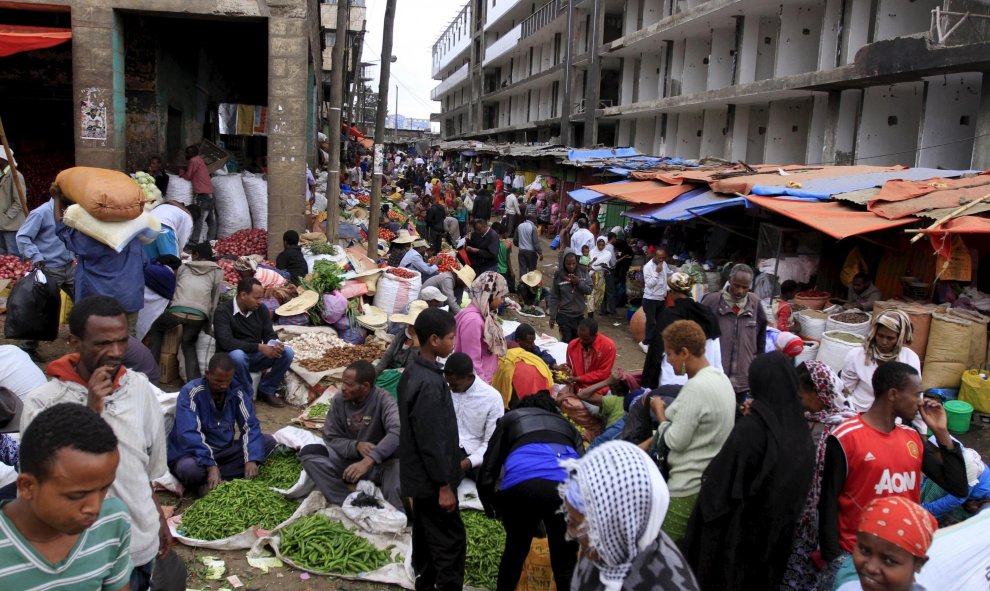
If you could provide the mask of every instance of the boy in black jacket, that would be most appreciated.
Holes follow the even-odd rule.
[[[301,279],[308,274],[308,265],[306,261],[299,245],[300,236],[295,230],[289,230],[283,233],[283,242],[284,250],[276,257],[276,267],[280,270],[288,272],[292,283],[298,286]]]
[[[460,466],[459,441],[456,418],[449,388],[436,358],[449,356],[454,349],[455,319],[449,312],[433,308],[422,311],[414,324],[420,344],[420,353],[404,371],[398,385],[398,401],[401,427],[399,452],[401,489],[403,496],[412,498],[412,563],[416,576],[416,589],[461,590],[463,585],[466,548],[466,532],[458,510],[456,491],[462,477]]]

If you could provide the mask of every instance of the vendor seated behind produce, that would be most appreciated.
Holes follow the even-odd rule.
[[[875,302],[881,299],[881,292],[872,282],[867,274],[863,273],[858,273],[854,278],[849,288],[847,302],[843,307],[847,309],[858,309],[872,312]]]
[[[277,268],[288,272],[292,283],[298,286],[301,279],[305,277],[309,272],[308,265],[299,246],[299,234],[294,230],[289,230],[283,233],[283,242],[284,250],[276,257],[276,264]]]
[[[399,510],[404,510],[400,492],[398,453],[400,422],[396,401],[388,392],[375,386],[375,368],[368,361],[360,360],[349,364],[343,374],[340,394],[333,399],[324,424],[324,444],[305,445],[298,454],[306,472],[330,503],[341,504],[351,491],[348,486],[362,480],[370,480],[382,490],[385,500]]]
[[[255,278],[265,290],[282,287],[288,282],[287,278],[275,271],[271,269],[259,266],[255,260],[246,256],[240,256],[233,266],[241,279],[248,278]]]
[[[294,356],[293,350],[277,340],[268,309],[260,305],[264,291],[259,281],[251,276],[238,281],[236,297],[232,300],[219,304],[214,314],[214,334],[218,351],[227,352],[234,361],[237,380],[247,391],[253,390],[250,372],[269,369],[268,373],[263,377],[258,388],[257,397],[271,406],[280,407],[285,405],[276,395],[276,390],[281,384]]]
[[[217,352],[211,359],[205,376],[191,381],[182,388],[176,402],[175,423],[168,437],[168,468],[186,488],[202,487],[200,495],[212,490],[222,481],[240,478],[254,479],[258,474],[259,466],[275,448],[276,443],[273,437],[262,433],[248,389],[235,378],[235,364],[229,353]]]
[[[375,366],[376,374],[380,375],[387,370],[400,370],[405,368],[419,353],[418,341],[415,335],[414,327],[416,319],[422,311],[431,306],[424,300],[415,300],[409,304],[407,313],[394,314],[389,318],[390,322],[402,325],[404,330],[395,336],[391,344]]]
[[[464,265],[460,269],[440,272],[422,283],[420,298],[425,300],[430,301],[424,294],[430,288],[438,290],[445,298],[445,302],[439,306],[446,304],[452,314],[457,314],[461,309],[460,305],[464,289],[471,286],[476,276],[474,270],[469,266]]]
[[[414,270],[422,274],[422,280],[430,278],[438,273],[438,267],[435,265],[429,265],[424,259],[424,255],[429,245],[424,239],[417,239],[403,257],[400,263],[400,267]]]

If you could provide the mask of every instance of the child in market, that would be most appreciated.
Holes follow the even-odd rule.
[[[0,589],[89,589],[120,590],[128,587],[132,568],[130,556],[130,518],[121,500],[105,498],[115,476],[119,460],[118,441],[112,429],[97,413],[82,405],[61,403],[40,412],[23,433],[20,461],[21,471],[17,479],[18,499],[0,502],[0,565],[9,566],[0,575]]]
[[[406,366],[397,388],[401,430],[399,452],[401,492],[404,497],[411,497],[413,538],[412,565],[417,577],[417,589],[458,590],[463,586],[466,550],[466,532],[458,510],[456,491],[463,474],[460,467],[459,437],[451,393],[436,358],[449,356],[453,352],[456,324],[453,314],[437,308],[429,308],[419,314],[414,325],[421,352]]]

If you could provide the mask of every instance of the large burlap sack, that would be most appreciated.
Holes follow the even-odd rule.
[[[383,273],[377,284],[373,304],[387,315],[398,313],[402,312],[407,305],[418,297],[422,282],[421,273],[407,269],[416,275],[410,279],[402,278],[387,272]]]
[[[818,351],[817,360],[823,362],[837,373],[841,372],[848,351],[858,348],[862,348],[864,339],[861,335],[856,335],[839,331],[826,331],[822,336],[821,342]]]
[[[926,390],[930,388],[959,388],[963,372],[969,369],[970,346],[966,345],[973,336],[972,322],[965,318],[942,311],[937,311],[932,314],[932,319],[922,376],[922,388]]]
[[[191,181],[186,180],[175,174],[168,173],[169,182],[165,194],[165,199],[176,201],[184,205],[189,205],[193,203],[194,197]]]
[[[121,253],[131,240],[137,239],[146,244],[154,241],[161,232],[161,224],[153,215],[143,211],[134,219],[125,221],[106,221],[99,219],[76,203],[67,208],[63,216],[64,224]]]
[[[214,191],[215,204],[218,220],[218,238],[223,239],[242,229],[250,229],[252,225],[250,211],[240,173],[214,176],[211,179]]]
[[[64,170],[57,175],[55,184],[63,196],[74,203],[78,204],[94,217],[102,221],[128,221],[137,218],[144,210],[145,196],[135,180],[126,174],[113,170],[89,167],[73,167]]]
[[[263,175],[244,172],[242,175],[242,181],[252,222],[252,227],[256,229],[268,229],[268,185],[266,180]]]
[[[954,316],[971,322],[970,330],[969,353],[967,360],[967,364],[970,368],[983,366],[986,362],[987,352],[987,326],[990,321],[990,319],[976,312],[967,310],[953,308],[948,310],[949,314]]]

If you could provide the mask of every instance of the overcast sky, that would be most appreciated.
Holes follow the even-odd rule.
[[[432,46],[450,21],[465,4],[467,0],[397,0],[393,41],[393,53],[398,59],[391,66],[391,84],[388,97],[389,113],[395,113],[396,87],[398,83],[398,113],[407,117],[428,118],[432,112],[440,112],[440,104],[430,100],[431,90],[441,82],[432,79]],[[370,69],[374,80],[369,83],[376,92],[378,88],[379,59],[382,46],[382,33],[386,0],[367,0],[366,32],[363,53],[363,61],[376,63]]]

